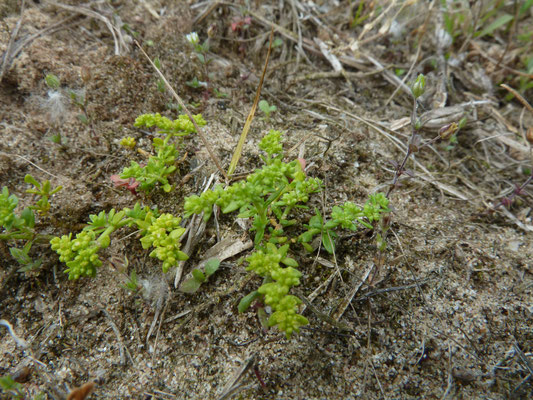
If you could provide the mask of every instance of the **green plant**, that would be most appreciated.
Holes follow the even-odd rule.
[[[260,109],[265,115],[265,120],[268,121],[270,120],[270,115],[271,113],[276,111],[277,109],[277,107],[273,105],[269,105],[268,101],[264,100],[261,100],[258,105]]]
[[[27,174],[24,179],[25,182],[33,185],[36,189],[29,189],[25,192],[35,194],[41,198],[36,202],[34,206],[28,207],[37,211],[41,215],[46,215],[51,207],[49,200],[50,196],[58,192],[62,189],[62,186],[59,186],[53,189],[51,189],[50,181],[46,180],[41,184],[31,175]]]
[[[180,227],[181,218],[168,214],[159,215],[158,211],[147,207],[142,208],[138,202],[133,209],[126,208],[118,212],[112,209],[107,213],[103,211],[96,215],[90,215],[90,222],[73,240],[72,233],[58,237],[54,237],[50,242],[51,248],[59,254],[61,262],[65,263],[67,268],[64,272],[69,274],[69,280],[76,280],[82,277],[94,277],[98,268],[103,264],[97,253],[110,246],[111,241],[111,234],[121,227],[128,226],[135,226],[140,230],[142,247],[146,249],[154,247],[149,256],[159,259],[162,263],[163,272],[167,272],[171,267],[177,265],[178,261],[185,260],[189,257],[180,250],[180,239],[186,229]]]
[[[360,0],[356,11],[351,19],[350,26],[350,28],[354,28],[359,25],[361,25],[364,21],[370,17],[373,10],[369,10],[368,14],[364,14],[365,2],[364,0]],[[367,8],[372,7],[371,3],[370,5],[367,5]],[[378,7],[378,11],[379,9],[381,7]]]
[[[187,85],[194,88],[204,88],[209,89],[209,85],[208,64],[210,63],[210,59],[208,58],[207,54],[209,50],[209,39],[205,40],[204,43],[200,43],[199,35],[195,32],[192,32],[186,35],[186,39],[193,48],[194,53],[199,62],[202,67],[203,71],[203,82],[196,77],[193,78],[193,80],[186,82]]]
[[[121,139],[120,144],[122,146],[126,148],[131,150],[135,148],[136,144],[137,144],[135,138],[129,136]]]
[[[141,286],[138,280],[137,274],[135,270],[132,270],[124,285],[124,288],[133,292],[134,292],[138,291]]]
[[[132,178],[138,183],[140,188],[147,192],[152,190],[156,184],[160,184],[165,192],[170,192],[173,186],[169,183],[168,178],[176,169],[175,162],[179,153],[177,148],[177,144],[171,141],[175,138],[180,138],[196,131],[193,124],[189,119],[187,115],[181,115],[175,120],[171,120],[157,113],[155,114],[143,114],[137,118],[134,125],[137,127],[146,127],[150,128],[156,126],[158,129],[157,133],[165,135],[164,138],[156,137],[153,140],[153,146],[158,153],[154,156],[150,156],[146,165],[142,166],[135,161],[131,161],[130,167],[124,168],[120,175],[120,179],[128,179]],[[193,117],[199,126],[204,126],[206,123],[200,114]]]
[[[505,11],[506,6],[505,2],[494,0],[489,2],[479,2],[478,7],[469,7],[465,2],[450,2],[442,1],[442,5],[444,12],[444,27],[454,41],[460,36],[465,34],[477,38],[481,38],[485,36],[492,35],[498,30],[507,27],[511,24],[527,18],[527,13],[533,4],[532,0],[522,1],[515,15],[511,15]]]
[[[220,260],[214,258],[210,258],[206,263],[204,269],[205,273],[198,269],[193,269],[191,273],[191,277],[183,281],[179,289],[180,291],[191,294],[197,291],[203,283],[207,282],[208,278],[215,273],[218,269],[220,265]]]
[[[265,279],[257,291],[257,293],[263,295],[265,303],[271,307],[273,312],[268,321],[269,326],[277,325],[280,330],[286,333],[287,338],[290,338],[293,332],[298,332],[300,327],[308,324],[308,320],[303,316],[297,313],[297,306],[303,302],[295,296],[288,294],[291,288],[300,284],[301,272],[297,270],[298,264],[296,260],[287,256],[289,248],[289,243],[278,248],[275,244],[267,243],[264,247],[258,249],[250,256],[246,260],[249,264],[246,270],[253,271]],[[245,304],[240,304],[239,309],[244,311],[246,309]],[[244,302],[247,303],[248,299],[244,298]],[[256,295],[252,292],[252,297]],[[280,266],[284,263],[285,267]]]
[[[23,400],[28,398],[25,393],[23,385],[17,382],[9,375],[4,375],[0,377],[0,388],[3,394],[5,394],[9,399],[14,400]],[[38,393],[32,400],[44,400],[45,398],[44,393]]]
[[[253,271],[264,279],[263,283],[259,288],[242,299],[238,308],[243,313],[255,299],[261,298],[274,311],[268,320],[268,326],[277,326],[288,338],[302,326],[308,323],[307,319],[297,312],[300,299],[288,293],[292,287],[299,285],[302,274],[297,268],[299,263],[288,255],[291,244],[297,241],[288,237],[286,230],[298,224],[298,219],[292,218],[295,210],[306,209],[310,195],[321,190],[322,183],[319,179],[306,177],[299,161],[283,162],[282,132],[272,130],[260,141],[259,148],[266,153],[262,158],[265,165],[243,180],[225,188],[220,185],[199,195],[186,198],[184,206],[186,216],[203,213],[205,221],[209,219],[216,204],[225,213],[239,211],[238,218],[249,218],[253,221],[251,230],[255,232],[255,251],[246,259],[248,263],[247,270]],[[316,234],[323,233],[323,240],[334,235],[333,230],[338,226],[355,229],[357,224],[372,228],[370,222],[378,220],[382,213],[388,212],[388,200],[381,194],[375,194],[362,210],[350,203],[334,208],[332,221],[324,222],[319,214],[313,217],[301,243],[306,243]],[[331,251],[333,247],[332,241],[328,247]]]
[[[51,236],[40,234],[35,231],[35,214],[32,210],[36,210],[39,215],[44,216],[47,214],[50,208],[49,197],[61,190],[61,186],[52,189],[49,180],[40,183],[30,175],[25,175],[25,182],[33,185],[36,189],[28,189],[27,193],[35,194],[40,197],[38,201],[26,208],[18,215],[15,210],[20,200],[13,194],[9,194],[8,187],[3,187],[0,197],[0,239],[7,242],[26,241],[22,248],[11,246],[9,250],[14,259],[21,265],[19,271],[23,272],[38,268],[42,263],[42,259],[33,260],[29,254],[33,244],[48,241]]]
[[[6,395],[11,399],[16,400],[21,400],[25,398],[23,390],[23,386],[19,383],[13,380],[13,378],[9,375],[5,375],[0,378],[0,388],[2,389],[2,393]]]
[[[313,239],[315,235],[321,235],[322,244],[328,253],[332,254],[335,250],[335,239],[338,236],[336,230],[340,228],[356,231],[361,227],[373,229],[372,223],[381,220],[383,214],[390,212],[388,205],[389,201],[383,193],[377,193],[369,196],[368,200],[362,208],[351,202],[346,202],[341,206],[334,206],[331,213],[331,220],[326,220],[316,208],[315,214],[310,220],[308,225],[305,225],[307,231],[301,234],[298,239],[308,251],[313,251],[313,247],[309,244]]]
[[[159,78],[156,83],[158,91],[162,93],[164,93],[166,90],[165,84],[163,80],[160,78]],[[161,69],[161,63],[159,58],[157,56],[153,61],[155,65],[158,69]]]
[[[60,145],[63,150],[67,148],[66,145],[67,141],[66,138],[63,138],[60,133],[56,133],[54,134],[48,138],[50,141],[56,144]]]
[[[270,214],[278,218],[280,224],[275,224],[275,229],[271,228],[270,232],[273,236],[272,240],[280,241],[285,240],[280,236],[284,227],[292,225],[297,221],[288,219],[290,212],[295,208],[307,208],[300,203],[307,203],[310,194],[320,190],[321,183],[319,179],[306,177],[298,160],[287,163],[282,161],[282,147],[279,141],[281,132],[271,130],[263,139],[258,146],[267,153],[263,159],[266,165],[248,176],[245,181],[240,181],[226,188],[219,185],[215,189],[205,192],[200,196],[191,196],[186,199],[184,206],[186,218],[191,215],[204,213],[204,219],[209,220],[214,205],[219,206],[224,214],[239,210],[238,218],[253,218],[252,231],[256,231],[254,243],[258,247],[262,242],[267,228],[270,223]]]
[[[207,88],[207,86],[208,86],[206,82],[199,81],[197,77],[195,76],[191,81],[187,81],[186,84],[190,87],[196,89],[203,88]]]

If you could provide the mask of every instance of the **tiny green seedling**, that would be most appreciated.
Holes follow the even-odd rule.
[[[141,286],[139,283],[136,271],[132,270],[129,277],[124,285],[124,288],[133,292],[134,292],[138,291]]]
[[[162,93],[165,93],[166,89],[166,86],[164,81],[162,80],[164,79],[159,78],[156,83],[158,91]],[[155,57],[153,61],[155,66],[160,70],[161,68],[161,63],[159,58],[157,57]]]
[[[136,141],[134,137],[129,136],[121,139],[120,144],[122,146],[127,149],[132,150],[134,149],[136,145]]]
[[[191,81],[187,81],[186,84],[188,86],[195,89],[203,88],[207,88],[208,84],[205,82],[199,81],[197,77],[194,77]]]
[[[34,189],[30,189],[26,190],[26,194],[27,193],[35,194],[41,198],[32,206],[29,207],[35,210],[41,215],[46,215],[50,209],[51,206],[49,202],[49,197],[58,192],[62,189],[62,186],[59,186],[51,190],[51,185],[49,180],[45,180],[42,184],[37,181],[34,177],[28,174],[24,179],[25,182],[34,186]]]
[[[60,87],[60,81],[58,77],[56,75],[52,74],[47,74],[45,77],[45,82],[50,89],[54,90],[58,90]]]
[[[261,100],[258,105],[260,109],[265,115],[265,119],[267,122],[271,119],[270,118],[271,113],[276,111],[277,109],[277,107],[273,105],[271,105],[265,100]]]
[[[208,278],[215,273],[218,269],[220,265],[220,260],[214,258],[210,258],[206,263],[204,269],[205,273],[198,269],[194,269],[191,273],[191,277],[182,282],[179,289],[182,292],[191,294],[196,292],[200,287],[203,283],[207,282]]]
[[[205,94],[206,98],[210,94],[211,88],[209,83],[210,79],[209,75],[208,66],[212,60],[208,57],[209,45],[209,38],[202,43],[200,43],[200,38],[196,32],[191,32],[185,36],[187,41],[192,47],[197,60],[199,61],[202,71],[202,76],[200,80],[196,76],[191,80],[186,82],[187,85],[195,89],[205,89],[206,93]]]
[[[278,37],[279,38],[275,38],[272,44],[272,47],[273,49],[279,47],[283,45],[283,41],[282,39]]]

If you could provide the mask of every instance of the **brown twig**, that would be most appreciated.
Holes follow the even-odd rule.
[[[533,115],[533,108],[525,98],[518,92],[517,91],[506,84],[501,84],[500,86],[512,93]]]

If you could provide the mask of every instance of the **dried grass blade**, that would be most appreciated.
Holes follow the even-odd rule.
[[[228,169],[227,175],[230,176],[234,173],[238,162],[241,156],[243,147],[252,122],[255,114],[260,97],[262,87],[267,68],[272,47],[274,28],[271,29],[268,51],[260,81],[257,89],[255,99],[249,114],[246,121],[238,143],[236,148],[233,154],[232,159],[230,165]]]

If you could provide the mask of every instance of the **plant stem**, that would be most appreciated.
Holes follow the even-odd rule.
[[[37,243],[46,243],[50,241],[55,235],[34,234],[33,232],[14,232],[12,233],[4,233],[0,234],[0,240],[6,240],[4,241],[13,240],[31,240]]]

